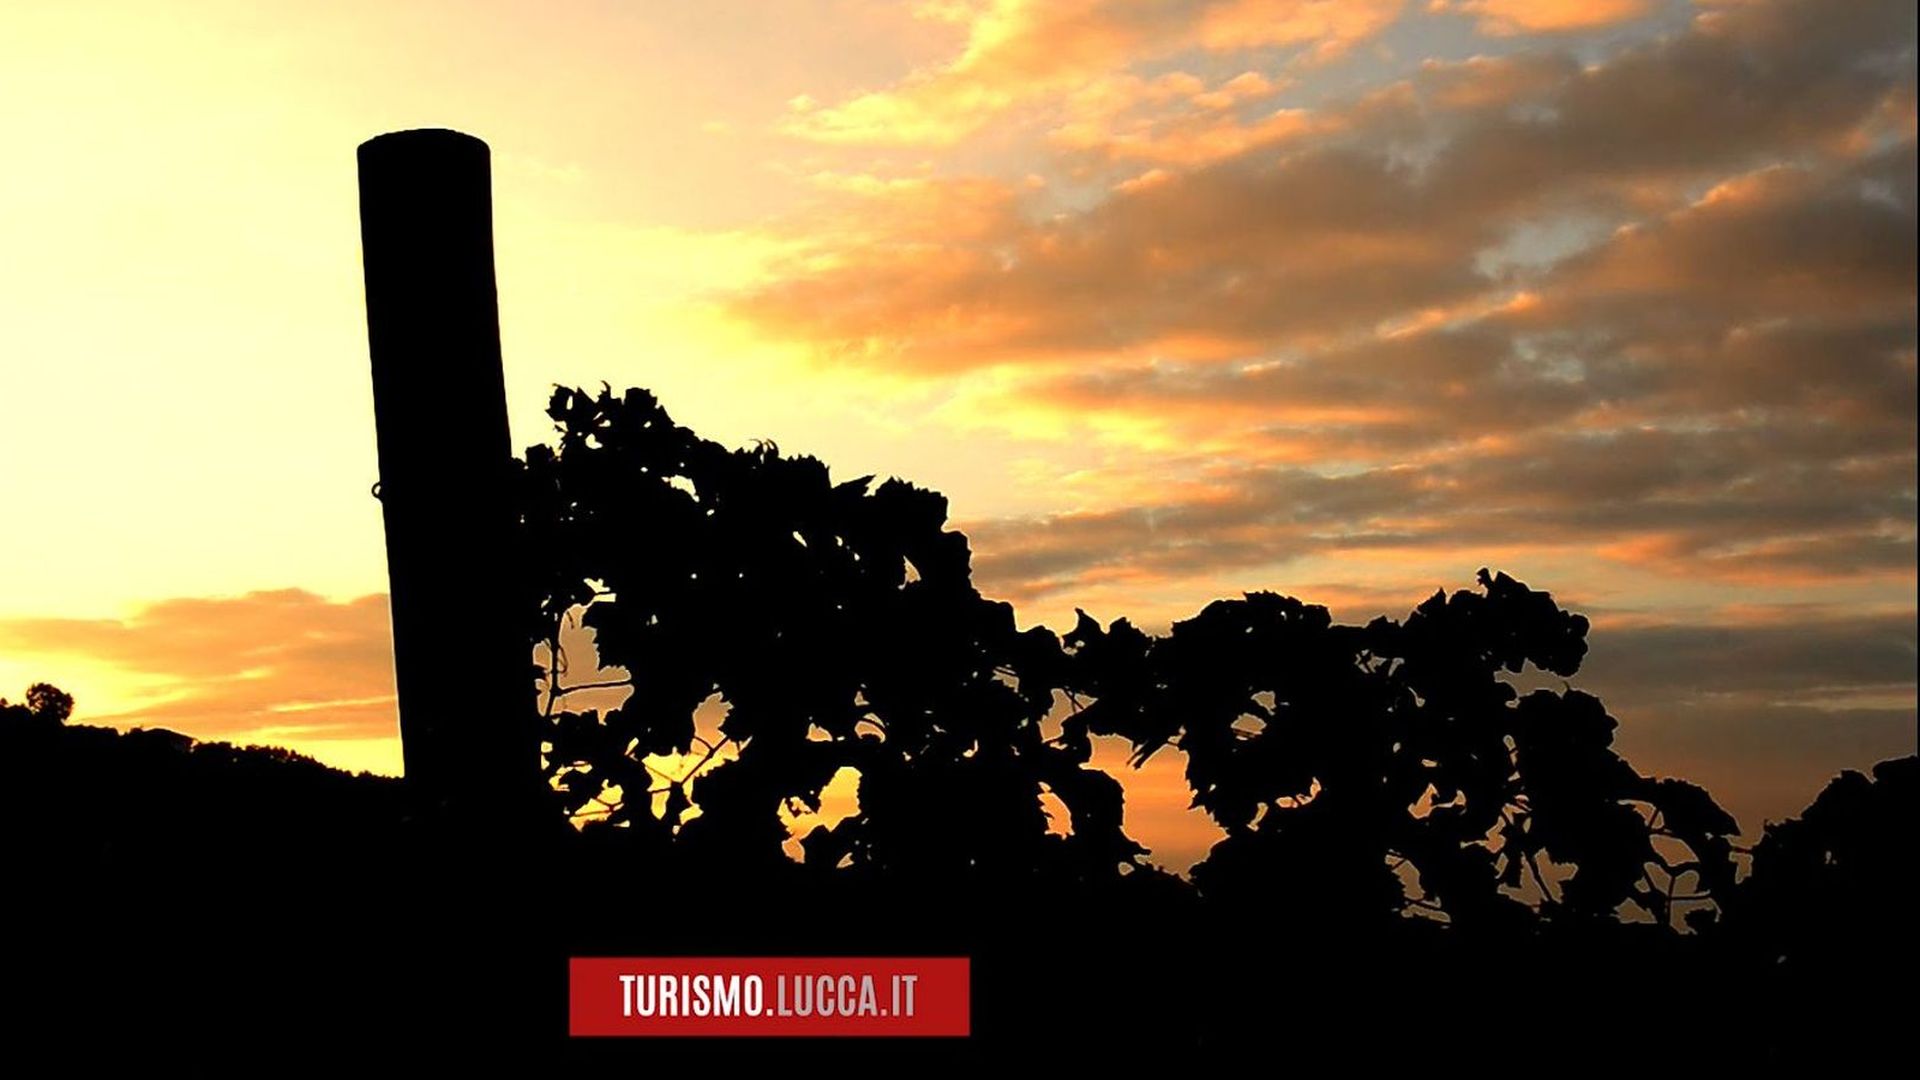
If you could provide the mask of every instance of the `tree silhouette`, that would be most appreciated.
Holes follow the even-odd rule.
[[[29,722],[43,726],[61,724],[71,715],[74,703],[70,695],[47,683],[35,683],[27,689],[24,703],[17,705],[0,696],[0,723],[14,723]]]

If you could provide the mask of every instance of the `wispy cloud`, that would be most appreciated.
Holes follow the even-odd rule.
[[[1427,9],[1436,13],[1454,13],[1474,17],[1481,32],[1492,36],[1505,37],[1528,34],[1591,30],[1643,17],[1658,7],[1660,0],[1431,0]]]
[[[929,4],[919,9],[928,17],[961,24],[966,38],[958,54],[944,63],[915,73],[898,84],[823,106],[809,97],[798,98],[787,131],[822,143],[947,146],[973,134],[1008,111],[1041,102],[1148,60],[1192,50],[1226,52],[1278,47],[1292,48],[1305,58],[1325,60],[1384,31],[1403,7],[1401,0],[1205,0],[1146,2],[1139,0],[993,0],[975,5]]]
[[[145,702],[107,713],[88,709],[83,696],[79,720],[129,726],[168,726],[199,737],[280,743],[392,737],[396,731],[390,632],[386,596],[377,594],[339,603],[295,588],[222,598],[179,598],[146,605],[124,619],[30,618],[0,620],[0,650],[13,657],[32,656],[57,669],[60,657],[77,657],[132,678]]]

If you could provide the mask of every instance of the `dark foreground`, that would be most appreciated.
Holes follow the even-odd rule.
[[[813,1059],[1180,1056],[1188,1066],[1258,1061],[1271,1070],[1337,1065],[1537,1072],[1600,1060],[1663,1070],[1678,1063],[1743,1064],[1790,1059],[1830,1065],[1897,1054],[1913,1002],[1912,846],[1914,758],[1881,765],[1878,782],[1848,789],[1874,810],[1847,826],[1830,789],[1805,820],[1837,836],[1794,875],[1757,873],[1723,921],[1698,935],[1609,921],[1468,938],[1428,921],[1303,925],[1255,908],[1211,905],[1178,880],[1137,873],[1095,890],[1032,882],[856,882],[796,866],[771,871],[642,861],[603,832],[478,841],[411,816],[398,781],[339,773],[292,754],[194,743],[174,734],[9,722],[0,733],[10,1013],[14,1042],[46,1043],[70,1062],[102,1053],[274,1074],[340,1055],[366,1061],[604,1062],[615,1066],[743,1054]],[[707,955],[966,955],[974,958],[974,1037],[964,1042],[568,1040],[565,959],[571,955]]]

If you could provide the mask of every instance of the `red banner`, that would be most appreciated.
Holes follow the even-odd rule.
[[[966,958],[713,958],[707,957],[577,958],[570,959],[569,1032],[575,1036],[962,1036],[970,1034],[970,961]]]

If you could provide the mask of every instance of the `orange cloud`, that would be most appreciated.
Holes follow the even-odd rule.
[[[1655,0],[1453,0],[1433,0],[1428,9],[1437,12],[1453,12],[1478,18],[1477,28],[1484,34],[1503,37],[1535,33],[1550,33],[1589,30],[1637,19],[1651,12],[1656,5]]]
[[[998,0],[976,8],[944,5],[923,9],[930,17],[966,26],[967,39],[958,56],[943,65],[915,73],[894,87],[857,95],[839,104],[821,107],[809,97],[800,103],[784,128],[788,133],[819,142],[877,145],[944,146],[963,139],[1010,109],[1061,94],[1144,61],[1190,50],[1232,51],[1268,47],[1304,47],[1312,58],[1330,58],[1379,33],[1399,14],[1401,0],[1197,0],[1191,3],[1142,4],[1103,0]]]
[[[1248,124],[1234,111],[1247,103],[1265,100],[1280,92],[1285,84],[1249,70],[1212,86],[1193,74],[1178,71],[1148,79],[1128,72],[1091,80],[1067,94],[1062,104],[1063,120],[1049,135],[1056,145],[1070,150],[1102,151],[1114,157],[1161,159],[1195,165],[1242,151],[1262,136],[1249,129],[1265,121]],[[1190,154],[1157,152],[1156,145],[1163,136],[1195,143],[1204,129],[1219,133],[1246,132],[1239,146],[1197,160]],[[1305,119],[1305,110],[1280,109],[1271,116]],[[1289,132],[1276,129],[1265,138],[1282,138]]]
[[[1231,0],[1202,7],[1197,37],[1202,46],[1215,51],[1311,43],[1313,58],[1324,59],[1336,56],[1380,33],[1400,15],[1405,0]]]
[[[1093,80],[1072,96],[1087,122],[1054,129],[1060,143],[1153,165],[1113,184],[1110,197],[1081,209],[1047,212],[1051,194],[990,181],[925,178],[863,192],[844,218],[795,218],[793,244],[816,252],[736,299],[732,310],[772,335],[903,370],[936,371],[1092,355],[1164,356],[1157,343],[1185,340],[1240,340],[1248,353],[1328,344],[1348,332],[1485,302],[1490,283],[1481,256],[1510,243],[1516,229],[1549,214],[1602,225],[1657,219],[1684,208],[1698,187],[1752,171],[1754,163],[1817,155],[1883,109],[1899,73],[1855,64],[1861,50],[1879,48],[1898,24],[1881,17],[1836,25],[1811,4],[1745,5],[1680,37],[1627,47],[1606,61],[1580,69],[1561,56],[1428,66],[1399,88],[1308,112],[1284,110],[1257,121],[1191,104],[1208,86],[1190,75]],[[1851,158],[1861,179],[1899,203],[1898,154]],[[1180,108],[1123,121],[1130,111],[1170,103]],[[1897,256],[1898,229],[1877,243]],[[1864,228],[1873,208],[1846,210]],[[1771,258],[1792,253],[1785,232]],[[1841,258],[1838,236],[1822,242]],[[1733,288],[1743,279],[1713,274]]]
[[[1252,150],[1336,129],[1338,120],[1316,116],[1306,109],[1280,108],[1246,121],[1233,114],[1197,115],[1189,109],[1132,117],[1122,123],[1116,115],[1075,118],[1053,132],[1054,143],[1069,149],[1095,151],[1115,160],[1136,160],[1189,168],[1235,157]],[[1204,91],[1187,98],[1188,103],[1197,103],[1214,92]]]
[[[165,726],[197,737],[277,743],[391,738],[397,733],[389,617],[384,594],[337,603],[302,590],[288,589],[224,598],[181,598],[153,603],[122,619],[21,618],[0,620],[0,650],[14,657],[31,656],[46,666],[48,680],[60,684],[61,658],[83,658],[92,666],[107,666],[136,684],[142,703],[108,713],[89,712],[83,691],[76,719],[125,726]]]
[[[1681,290],[1737,314],[1777,320],[1797,313],[1829,318],[1906,309],[1920,284],[1913,263],[1913,246],[1896,233],[1902,210],[1898,197],[1872,198],[1872,191],[1894,191],[1906,166],[1897,155],[1821,169],[1778,164],[1724,178],[1691,203],[1657,219],[1623,229],[1568,274],[1577,288],[1618,298],[1632,294],[1648,298]]]

